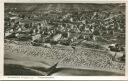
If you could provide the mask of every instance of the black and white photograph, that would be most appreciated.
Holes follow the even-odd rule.
[[[126,3],[68,3],[9,3],[5,2],[4,5],[4,76],[125,76],[126,68],[126,40],[125,42],[126,36]]]

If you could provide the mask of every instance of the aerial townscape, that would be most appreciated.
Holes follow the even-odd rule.
[[[104,4],[92,3],[5,3],[4,18],[4,75],[33,75],[54,76],[63,75],[90,76],[95,75],[93,76],[116,75],[125,75],[125,30],[126,26],[125,22],[125,3],[108,3]]]

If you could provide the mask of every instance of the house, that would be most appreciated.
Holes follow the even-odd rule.
[[[63,34],[55,34],[57,35],[53,36],[53,41],[57,41],[61,39],[62,35]]]
[[[41,34],[37,34],[37,35],[32,36],[32,41],[36,40],[40,38],[41,38]]]

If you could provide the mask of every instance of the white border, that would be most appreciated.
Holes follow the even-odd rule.
[[[128,19],[127,15],[128,13],[128,6],[127,2],[128,4],[127,0],[97,0],[99,1],[95,0],[0,0],[0,80],[128,80],[128,69],[126,69],[126,72],[125,74],[127,75],[123,76],[3,76],[3,65],[4,59],[3,61],[4,55],[4,49],[3,51],[4,44],[4,40],[3,36],[4,37],[3,33],[4,29],[4,3],[126,3],[126,23]],[[126,68],[128,67],[128,60],[126,59]],[[126,41],[128,41],[128,34],[126,33]],[[128,31],[127,22],[126,24],[126,31],[127,33]],[[128,58],[128,54],[127,56],[128,50],[126,50],[126,57],[127,58]],[[126,44],[126,49],[128,48],[127,43]]]

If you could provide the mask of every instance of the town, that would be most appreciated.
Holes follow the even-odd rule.
[[[22,8],[22,6],[18,6],[18,4],[15,6],[11,6],[15,4],[11,3],[13,4],[6,4],[5,7],[4,31],[5,47],[5,54],[8,53],[13,54],[17,53],[30,54],[25,52],[30,51],[31,51],[30,55],[33,54],[38,56],[38,51],[42,53],[41,54],[48,54],[49,55],[44,55],[46,59],[50,57],[54,59],[55,65],[57,62],[58,66],[58,67],[62,67],[66,63],[68,68],[71,67],[77,67],[75,66],[69,66],[78,62],[79,62],[78,65],[83,66],[85,65],[86,68],[90,68],[98,70],[104,67],[105,66],[111,68],[115,68],[114,66],[110,67],[106,65],[108,59],[119,64],[116,64],[118,68],[119,69],[124,72],[124,69],[120,69],[119,67],[124,67],[125,63],[125,11],[121,10],[121,8],[124,8],[124,4],[102,4],[109,8],[101,8],[97,5],[99,4],[91,4],[97,7],[97,9],[93,8],[89,9],[91,7],[87,8],[90,4],[78,4],[82,6],[83,7],[77,8],[78,7],[72,8],[67,7],[65,6],[74,5],[72,4],[43,4],[36,4],[28,5],[28,7],[26,3],[26,9]],[[46,5],[48,6],[53,5],[51,6],[60,5],[58,6],[63,5],[66,7],[65,8],[61,8],[57,7],[54,9],[47,9]],[[97,65],[93,64],[89,64],[87,63],[91,63],[92,60],[96,62],[100,60],[98,59],[102,59],[106,60],[105,63],[97,63]],[[47,52],[43,51],[43,48],[52,51],[52,53],[45,53]],[[13,50],[15,49],[19,50],[18,53]],[[54,53],[54,49],[58,50],[59,51]],[[65,54],[66,53],[62,51],[69,51],[69,53]],[[22,48],[21,48],[20,45],[26,46]],[[35,48],[37,52],[37,53],[34,53]],[[86,62],[87,58],[90,62]],[[76,60],[75,57],[80,57]],[[33,48],[29,48],[29,46],[32,46]],[[84,7],[83,6],[83,5],[89,5]],[[105,69],[104,69],[102,70],[109,71]],[[13,47],[14,46],[12,44],[17,45]],[[42,7],[46,7],[46,9],[44,8]],[[72,62],[73,60],[74,58],[74,62]],[[96,59],[98,60],[94,60],[92,59]],[[88,59],[90,57],[91,59]],[[112,8],[114,9],[109,9]],[[93,52],[95,51],[96,53]],[[78,61],[81,60],[80,62]]]

